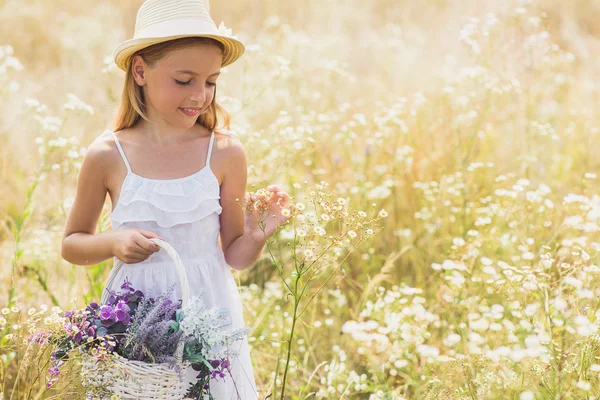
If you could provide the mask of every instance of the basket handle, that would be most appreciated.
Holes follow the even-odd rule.
[[[169,244],[165,241],[157,238],[149,239],[165,250],[174,263],[179,278],[182,296],[182,306],[184,307],[188,305],[190,300],[190,293],[189,282],[185,268],[176,250]],[[119,270],[121,269],[124,263],[120,260],[118,258],[110,272],[101,299],[101,304],[106,304],[109,296],[108,288],[112,286]]]

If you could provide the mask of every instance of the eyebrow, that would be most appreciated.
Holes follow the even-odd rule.
[[[188,74],[197,76],[199,74],[195,72],[190,70],[184,69],[178,69],[180,70],[176,70],[176,72],[179,72]],[[219,71],[214,73],[210,75],[209,76],[221,75],[220,74],[221,72]]]

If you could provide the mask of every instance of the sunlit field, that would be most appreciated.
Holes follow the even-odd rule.
[[[216,100],[227,109],[248,157],[248,193],[277,182],[301,208],[269,243],[257,265],[234,274],[240,286],[259,397],[273,399],[600,399],[600,181],[600,1],[375,0],[371,1],[212,1],[211,14],[246,43],[246,55],[223,71]],[[110,54],[118,42],[130,37],[140,0],[0,0],[0,331],[0,399],[84,398],[75,365],[56,376],[48,372],[51,350],[26,338],[60,322],[59,313],[99,299],[113,260],[89,267],[71,265],[60,257],[61,236],[86,147],[114,121],[124,73],[113,65]],[[111,229],[108,197],[97,232]]]

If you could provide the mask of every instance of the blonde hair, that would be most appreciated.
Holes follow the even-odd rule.
[[[222,44],[214,39],[203,37],[185,37],[164,42],[153,45],[140,50],[133,54],[129,60],[120,103],[117,115],[114,124],[114,132],[134,126],[140,118],[148,119],[145,111],[144,96],[142,87],[137,84],[132,74],[131,61],[135,55],[140,55],[151,68],[170,51],[187,47],[198,44],[216,45],[223,52],[224,48]],[[215,94],[208,110],[197,118],[197,124],[202,125],[210,131],[216,130],[219,122],[219,118],[222,118],[223,124],[220,128],[230,129],[230,116],[228,112],[216,102],[216,87]]]

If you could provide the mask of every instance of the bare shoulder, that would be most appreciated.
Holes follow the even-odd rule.
[[[244,147],[242,143],[236,135],[230,131],[225,131],[226,133],[215,131],[213,154],[213,158],[215,166],[215,172],[221,184],[231,170],[246,173],[246,155]]]
[[[100,135],[95,138],[86,149],[85,158],[89,163],[102,170],[107,178],[111,175],[111,170],[116,166],[118,166],[122,163],[120,154],[114,139],[110,131],[106,130]]]
[[[226,152],[230,155],[232,154],[234,155],[244,151],[244,147],[242,143],[238,137],[234,132],[230,131],[222,131],[224,132],[215,131],[215,145],[219,150],[219,152]]]
[[[115,160],[117,160],[120,155],[110,131],[106,131],[94,139],[87,148],[85,153],[84,162],[98,170],[100,170],[106,174],[110,165],[115,165]]]

